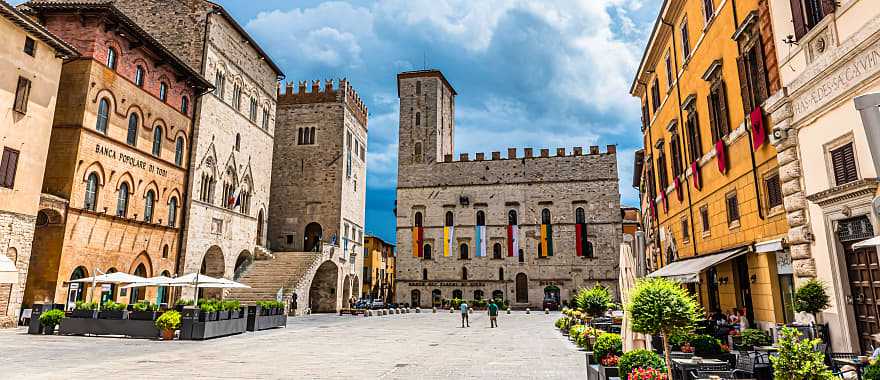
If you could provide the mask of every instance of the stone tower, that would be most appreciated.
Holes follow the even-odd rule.
[[[407,168],[413,165],[431,164],[437,162],[443,162],[444,156],[454,154],[454,99],[457,94],[441,72],[436,70],[401,72],[398,76],[398,88],[400,104],[399,143],[399,163],[398,178],[405,177],[408,173]]]

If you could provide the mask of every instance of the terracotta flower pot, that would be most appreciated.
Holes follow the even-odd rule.
[[[162,330],[161,332],[161,336],[162,340],[173,340],[174,338],[175,331],[173,330],[167,329],[169,330]]]

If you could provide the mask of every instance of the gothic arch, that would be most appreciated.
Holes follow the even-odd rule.
[[[143,264],[146,270],[146,277],[152,277],[153,269],[153,264],[151,259],[149,255],[145,250],[139,254],[135,258],[130,265],[128,273],[134,274],[139,264]]]
[[[88,166],[86,168],[83,172],[82,181],[87,183],[88,177],[93,172],[97,174],[99,180],[98,185],[103,187],[105,184],[105,175],[103,165],[97,161],[92,163]]]
[[[171,190],[166,192],[167,196],[165,202],[166,205],[170,204],[171,199],[176,197],[179,203],[182,199],[180,192],[177,188],[172,188]],[[182,204],[178,203],[178,208],[180,208]]]
[[[92,103],[97,104],[101,98],[108,98],[109,107],[108,116],[118,112],[117,102],[115,94],[111,90],[107,88],[102,88],[97,91],[92,99]]]
[[[157,184],[154,180],[152,180],[145,186],[144,187],[142,193],[141,191],[142,197],[142,198],[146,198],[147,194],[151,189],[153,190],[157,200],[159,199],[161,195]]]
[[[123,183],[128,183],[131,193],[136,193],[136,184],[134,179],[130,172],[126,171],[121,175],[117,179],[115,187],[115,190],[118,191]]]
[[[148,124],[143,111],[141,107],[132,103],[126,110],[124,117],[128,118],[127,117],[133,113],[137,114],[139,119],[139,128],[142,128]]]

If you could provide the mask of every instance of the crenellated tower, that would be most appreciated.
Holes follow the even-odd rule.
[[[399,73],[397,77],[398,91],[400,104],[398,174],[399,178],[406,175],[408,166],[443,162],[444,156],[453,154],[454,148],[454,128],[455,124],[454,113],[456,92],[439,70],[424,70]]]

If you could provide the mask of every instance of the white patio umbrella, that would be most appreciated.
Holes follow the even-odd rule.
[[[135,283],[131,283],[127,285],[121,287],[121,289],[126,289],[140,287],[163,286],[168,286],[173,279],[165,276],[155,276],[157,277],[148,278],[144,281]]]
[[[104,274],[96,276],[83,278],[69,281],[73,283],[89,283],[112,284],[125,284],[146,282],[146,278],[129,274],[122,272],[113,272],[115,273]]]
[[[636,269],[632,248],[628,243],[623,243],[620,247],[619,285],[621,301],[624,306],[628,303],[630,290],[635,286],[636,277],[635,273]],[[646,338],[643,334],[633,332],[629,313],[624,312],[622,324],[622,334],[623,351],[626,352],[640,348],[646,348]]]
[[[14,284],[18,282],[19,274],[14,262],[5,255],[0,255],[0,284]]]

